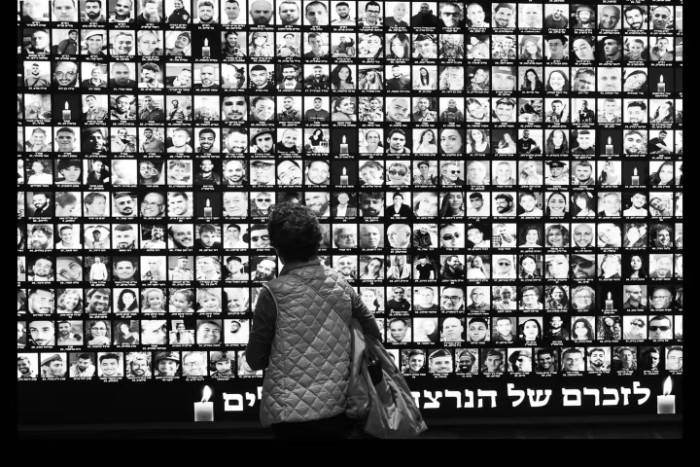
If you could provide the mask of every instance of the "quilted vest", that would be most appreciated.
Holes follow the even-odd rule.
[[[352,315],[352,309],[349,284],[337,272],[320,264],[312,264],[292,269],[264,285],[271,293],[277,306],[277,321],[268,366],[264,376],[260,416],[262,426],[285,422],[301,422],[327,418],[344,413],[349,375],[351,342],[349,325]]]

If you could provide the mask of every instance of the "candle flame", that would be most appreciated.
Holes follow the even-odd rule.
[[[342,175],[344,176],[347,175],[346,168],[347,167],[343,167],[342,171]]]
[[[607,299],[610,300],[611,300],[611,292],[608,292]]]
[[[210,202],[210,200],[208,199],[206,199],[206,207],[211,207]]]
[[[665,396],[669,395],[672,391],[672,380],[670,376],[668,376],[664,383],[663,388],[663,395]]]
[[[660,81],[658,82],[662,83],[664,82],[664,78],[663,75],[660,75]]]
[[[346,137],[347,136],[343,135],[342,140],[342,144],[346,144]]]
[[[637,168],[635,166],[634,171],[634,176],[637,176],[638,174]]]
[[[69,110],[69,105],[67,101],[65,101],[65,110]]]
[[[608,137],[608,145],[612,144],[611,137]]]
[[[207,47],[209,45],[208,41],[209,40],[205,38],[204,41],[204,47]]]
[[[212,394],[212,391],[209,386],[205,386],[203,390],[203,396],[201,402],[208,402],[208,401]]]

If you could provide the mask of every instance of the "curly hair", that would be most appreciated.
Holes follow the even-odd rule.
[[[285,202],[277,205],[270,215],[267,226],[270,239],[270,245],[274,247],[280,257],[286,260],[308,260],[317,254],[322,237],[322,233],[316,216],[311,209],[305,206]]]

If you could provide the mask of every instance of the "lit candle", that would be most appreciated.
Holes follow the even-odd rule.
[[[340,145],[340,154],[348,154],[348,146],[346,142],[346,137],[344,134],[342,138],[342,142]]]
[[[203,392],[203,397],[201,402],[196,402],[194,405],[194,418],[195,422],[204,421],[214,422],[213,402],[207,402],[211,396],[211,389],[207,386],[205,386]]]
[[[208,198],[206,201],[206,205],[204,208],[204,217],[212,218],[212,210],[211,206],[210,201]]]
[[[667,92],[666,91],[666,89],[664,80],[663,75],[660,75],[659,79],[658,88],[658,92],[663,93]]]
[[[633,173],[631,185],[634,186],[639,186],[639,180],[638,171],[636,167],[634,169],[634,173]]]
[[[605,151],[606,155],[613,155],[614,153],[614,149],[612,144],[611,137],[608,137],[608,141],[606,147],[605,146]]]
[[[64,122],[70,122],[71,120],[71,112],[69,108],[68,102],[66,100],[65,104],[64,109],[62,112],[62,117]]]
[[[348,177],[346,171],[346,167],[343,167],[342,171],[342,175],[340,177],[340,185],[345,186],[349,185],[348,184]]]
[[[675,414],[675,395],[669,395],[672,389],[672,381],[670,376],[664,381],[663,391],[663,395],[657,397],[657,414]]]
[[[611,292],[608,292],[606,301],[605,302],[605,309],[606,311],[610,311],[614,309],[613,301],[611,296]]]
[[[202,58],[210,58],[210,48],[208,43],[208,39],[205,38],[204,40],[204,44],[202,48]]]

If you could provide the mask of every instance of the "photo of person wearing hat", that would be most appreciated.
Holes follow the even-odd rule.
[[[549,174],[545,178],[545,185],[569,185],[569,173],[566,161],[556,160],[551,160],[546,162],[546,164],[549,168]]]
[[[234,377],[235,359],[235,351],[229,351],[221,352],[219,351],[210,352],[210,376],[215,379],[224,380],[230,379]]]
[[[251,136],[249,151],[250,153],[263,154],[270,154],[275,152],[274,134],[272,130],[262,129],[262,130],[252,135]]]
[[[481,372],[493,374],[504,373],[505,369],[504,367],[505,359],[504,357],[505,349],[483,349],[482,351],[481,358],[484,363],[481,367]]]
[[[171,379],[176,377],[179,375],[180,357],[178,352],[170,351],[172,352],[157,352],[155,358],[155,367],[156,371],[155,373],[156,377]]]
[[[66,375],[65,358],[65,354],[54,353],[46,354],[42,354],[41,367],[41,379],[45,380],[49,379],[65,379]]]
[[[595,12],[592,6],[583,4],[585,5],[578,5],[575,10],[573,27],[576,29],[595,29]]]
[[[88,30],[86,31],[82,31],[82,42],[85,46],[81,47],[84,55],[88,55],[92,59],[98,58],[103,59],[108,58],[104,51],[106,46],[105,42],[105,31],[99,30]]]
[[[622,40],[620,36],[604,36],[598,43],[598,50],[599,60],[605,62],[612,62],[610,61],[619,62],[622,58]]]
[[[507,91],[511,92],[516,90],[516,78],[513,66],[498,66],[493,68],[492,89],[495,91]]]
[[[439,349],[429,354],[429,370],[431,374],[445,375],[453,372],[453,358],[451,352],[446,349]]]

